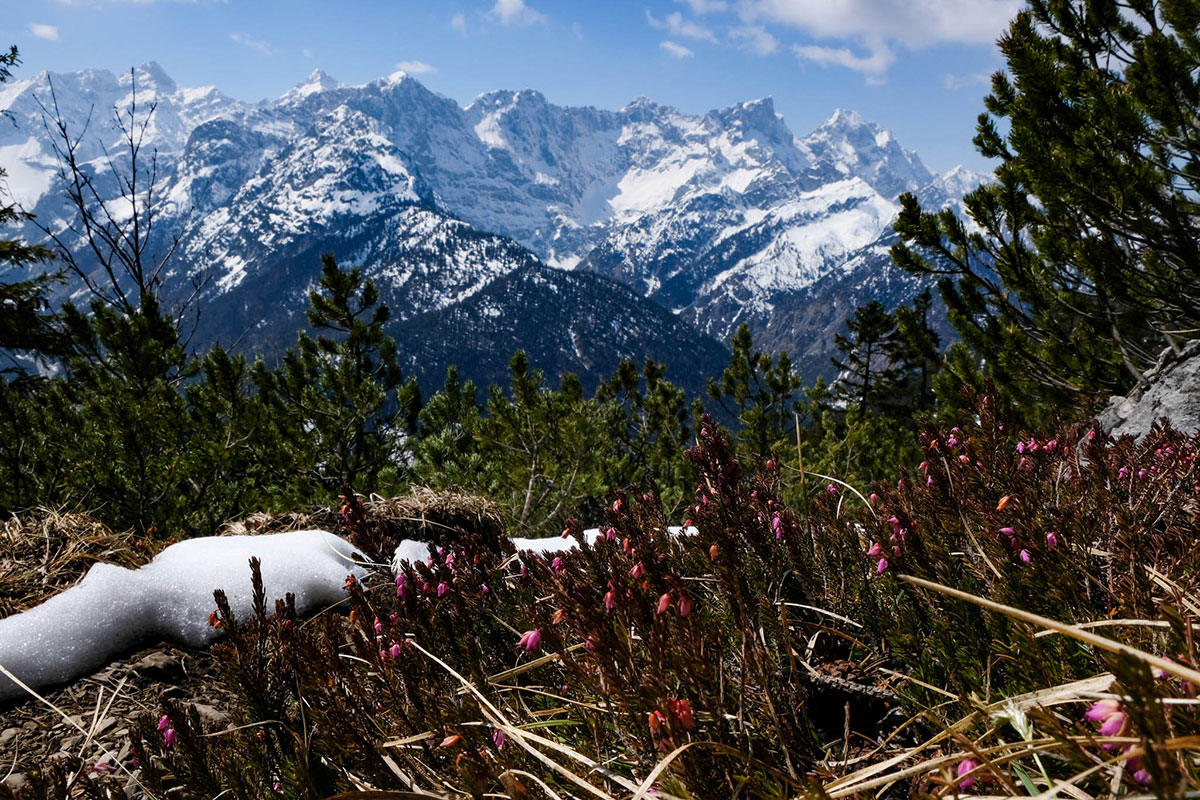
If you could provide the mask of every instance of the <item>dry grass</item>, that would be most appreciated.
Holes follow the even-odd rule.
[[[134,569],[150,560],[155,549],[148,543],[137,539],[132,532],[116,533],[86,514],[69,513],[43,508],[10,517],[0,529],[0,617],[6,617],[34,606],[78,582],[94,563],[106,562]]]

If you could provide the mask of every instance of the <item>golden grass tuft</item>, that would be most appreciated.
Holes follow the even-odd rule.
[[[147,543],[139,541],[132,531],[116,533],[89,515],[40,508],[9,517],[0,528],[0,618],[31,608],[79,581],[94,563],[104,562],[135,569],[149,561],[155,549]]]

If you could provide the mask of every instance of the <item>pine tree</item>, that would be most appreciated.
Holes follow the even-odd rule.
[[[748,325],[743,323],[731,341],[731,357],[729,366],[724,369],[720,381],[709,379],[708,394],[728,415],[736,420],[741,429],[738,435],[753,452],[765,457],[781,442],[791,439],[796,414],[804,410],[799,393],[803,380],[793,372],[788,354],[783,350],[773,359],[769,353],[755,351]]]
[[[322,255],[322,275],[318,290],[311,292],[307,318],[317,337],[301,331],[296,348],[287,351],[279,368],[272,372],[260,363],[255,369],[255,380],[280,416],[283,432],[300,452],[307,452],[312,474],[331,492],[372,491],[381,469],[401,463],[403,441],[415,428],[421,398],[415,379],[405,381],[398,361],[395,341],[383,331],[391,311],[381,302],[374,281],[364,280],[359,269],[341,270],[331,254]]]
[[[835,345],[845,360],[831,359],[841,373],[836,387],[837,395],[849,404],[860,406],[869,411],[877,408],[885,402],[895,380],[895,372],[888,363],[888,341],[896,326],[895,320],[880,301],[874,300],[858,308],[846,323],[850,336],[835,335]]]
[[[927,288],[909,305],[898,306],[893,313],[896,327],[884,343],[884,352],[895,374],[891,398],[882,403],[889,414],[909,417],[915,412],[931,410],[934,400],[933,379],[938,370],[941,359],[939,334],[930,327],[929,316],[933,303],[931,291]]]
[[[926,214],[911,195],[904,196],[896,228],[903,241],[892,249],[895,263],[913,272],[935,275],[952,324],[997,385],[1026,401],[1067,402],[1096,391],[1123,392],[1139,381],[1160,350],[1200,328],[1200,134],[1195,123],[1200,102],[1200,1],[1145,2],[1031,0],[1000,41],[1008,71],[995,74],[974,144],[985,157],[999,160],[994,180],[968,195],[964,202],[976,228],[970,228],[948,210]]]

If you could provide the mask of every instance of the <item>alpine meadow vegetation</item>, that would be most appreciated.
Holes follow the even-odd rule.
[[[127,721],[127,746],[117,754],[65,753],[0,786],[0,798],[524,798],[1191,797],[1200,791],[1200,434],[1162,420],[1140,436],[1111,437],[1092,417],[1099,403],[1140,385],[1163,348],[1177,348],[1198,331],[1200,2],[1030,1],[999,42],[1007,67],[994,76],[975,144],[998,163],[994,178],[965,198],[970,222],[903,197],[893,261],[937,286],[897,309],[874,302],[857,309],[837,338],[834,381],[798,375],[787,352],[763,352],[743,324],[700,399],[670,382],[670,364],[625,362],[590,395],[576,375],[549,376],[517,351],[507,385],[482,387],[451,367],[441,389],[423,398],[387,330],[390,312],[373,283],[328,255],[309,298],[308,329],[274,362],[188,345],[188,307],[164,308],[159,293],[163,262],[77,178],[78,237],[113,244],[103,270],[88,269],[87,302],[51,304],[52,267],[79,274],[69,254],[15,241],[0,242],[0,260],[22,279],[0,287],[0,346],[11,361],[0,384],[0,508],[7,517],[70,508],[148,552],[253,515],[285,530],[303,512],[357,547],[370,576],[346,581],[344,602],[304,620],[287,597],[269,608],[257,560],[245,572],[257,598],[251,615],[236,615],[219,589],[208,621],[225,635],[210,653],[230,702],[220,723],[171,692]],[[126,166],[153,192],[153,164],[137,156],[144,115],[125,119]],[[579,548],[546,555],[516,550],[515,537],[576,538]],[[427,555],[393,565],[394,550],[419,530]],[[932,319],[944,307],[958,340],[943,342]],[[16,48],[0,59],[0,83],[18,63]],[[0,224],[11,227],[23,212],[0,205]],[[62,127],[64,165],[71,170],[70,131]]]

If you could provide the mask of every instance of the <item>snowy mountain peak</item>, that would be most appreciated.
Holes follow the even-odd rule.
[[[902,148],[889,130],[866,120],[855,111],[839,109],[811,134],[798,142],[816,163],[824,163],[843,175],[859,177],[888,199],[893,201],[901,192],[917,190],[932,183],[936,177],[925,166],[916,154]]]
[[[126,73],[121,75],[119,82],[122,87],[129,87],[134,84],[140,93],[147,90],[163,95],[174,94],[178,89],[177,84],[156,61],[151,61],[134,68],[132,74]]]
[[[280,102],[285,103],[302,99],[311,95],[339,88],[343,85],[319,68],[311,73],[306,80],[298,84],[280,97]]]

